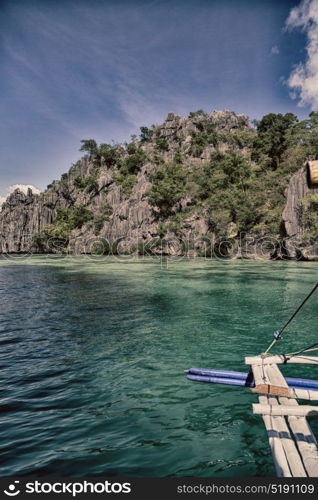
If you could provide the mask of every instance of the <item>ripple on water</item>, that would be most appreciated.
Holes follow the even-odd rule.
[[[108,259],[95,263],[83,258],[54,260],[39,256],[23,261],[0,260],[0,297],[4,312],[0,321],[1,388],[0,393],[0,443],[2,475],[37,475],[82,476],[87,475],[132,476],[269,476],[275,474],[263,422],[250,411],[255,397],[248,389],[197,383],[186,380],[183,370],[192,366],[211,367],[245,371],[244,356],[261,352],[268,343],[274,330],[281,325],[317,279],[318,271],[313,263],[226,262],[198,260],[169,262],[167,267],[152,259],[141,262],[128,261],[124,263]],[[285,335],[288,351],[297,349],[305,336],[307,344],[315,342],[316,310],[312,303],[298,318],[292,330],[303,335]],[[293,374],[316,378],[308,368],[295,367]]]

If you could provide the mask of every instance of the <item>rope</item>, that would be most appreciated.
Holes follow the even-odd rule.
[[[297,309],[286,323],[281,330],[276,331],[274,334],[274,339],[269,346],[265,352],[266,355],[275,344],[276,342],[282,338],[282,334],[283,332],[295,317],[305,304],[308,300],[318,288],[318,282],[314,287]]]
[[[311,345],[306,348],[302,349],[302,350],[287,354],[287,356],[293,356],[301,354],[305,352],[310,352],[318,350],[318,343],[316,343]]]

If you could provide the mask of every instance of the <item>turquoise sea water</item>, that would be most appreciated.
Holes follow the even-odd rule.
[[[313,263],[192,260],[129,259],[122,261],[108,258],[92,260],[87,257],[55,259],[43,257],[0,259],[0,296],[1,300],[0,345],[1,370],[0,429],[1,475],[66,476],[102,475],[115,476],[268,476],[275,474],[264,426],[260,416],[253,416],[251,406],[257,397],[245,388],[190,382],[182,371],[192,366],[246,371],[244,356],[257,354],[265,349],[271,340],[273,331],[281,326],[318,279],[318,265]],[[293,323],[275,352],[289,352],[317,341],[318,296],[316,295]],[[318,379],[317,368],[294,366],[285,368],[284,373]]]

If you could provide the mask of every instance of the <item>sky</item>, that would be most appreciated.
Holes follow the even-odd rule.
[[[126,141],[142,126],[161,123],[170,111],[185,117],[197,108],[207,111],[229,109],[257,119],[270,112],[279,113],[293,112],[304,119],[312,109],[318,109],[318,0],[27,0],[0,0],[0,201],[17,185],[30,185],[42,190],[54,179],[58,178],[82,155],[79,151],[81,139],[94,138],[99,142]]]

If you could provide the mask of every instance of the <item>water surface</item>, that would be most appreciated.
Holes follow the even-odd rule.
[[[264,426],[260,417],[252,414],[251,405],[257,398],[248,389],[192,382],[184,377],[183,370],[192,366],[246,371],[244,356],[261,353],[271,341],[273,331],[281,326],[318,279],[318,266],[314,263],[225,261],[197,259],[185,260],[127,259],[124,263],[112,258],[94,260],[87,257],[55,259],[43,257],[0,259],[0,296],[1,300],[0,343],[1,370],[0,431],[1,475],[66,476],[102,475],[115,476],[270,476],[275,474]],[[292,325],[276,352],[290,352],[316,341],[318,295],[315,296]],[[318,378],[317,368],[295,366],[284,369],[286,374]]]

